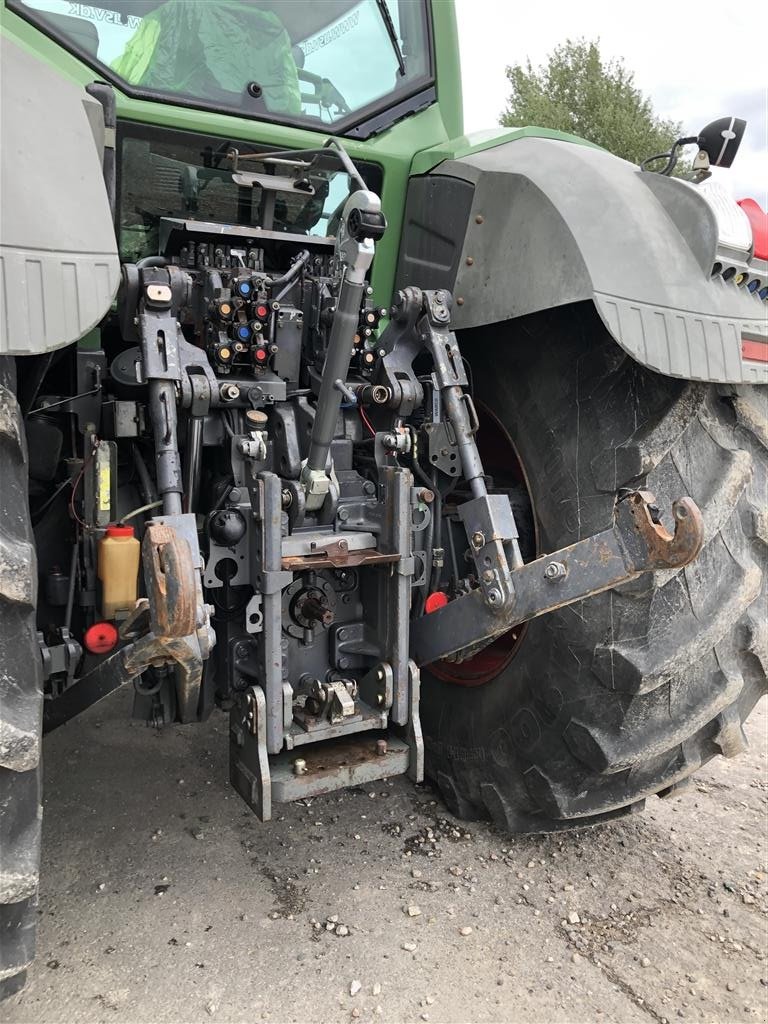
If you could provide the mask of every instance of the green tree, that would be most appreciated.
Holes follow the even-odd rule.
[[[597,144],[619,156],[636,163],[652,155],[665,152],[682,133],[680,124],[657,117],[650,101],[635,85],[633,73],[626,68],[622,60],[604,61],[600,54],[599,41],[569,40],[553,49],[545,66],[534,68],[529,60],[505,69],[512,90],[500,121],[503,126],[534,125],[571,133]]]

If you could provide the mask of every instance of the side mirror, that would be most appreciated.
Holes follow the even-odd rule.
[[[708,157],[710,165],[727,168],[731,166],[742,140],[746,126],[746,121],[736,117],[723,117],[711,122],[702,129],[697,140],[699,147]]]

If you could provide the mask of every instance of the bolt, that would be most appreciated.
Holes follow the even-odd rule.
[[[376,752],[377,756],[382,756],[386,755],[387,751],[387,741],[384,739],[378,739],[376,742]]]
[[[287,509],[291,507],[293,500],[293,496],[291,491],[287,489],[281,490],[281,502],[282,508]]]
[[[484,219],[483,215],[479,214],[475,216],[475,222],[476,224],[480,224],[484,223]]]
[[[397,437],[392,434],[386,434],[382,439],[383,446],[387,448],[393,449],[397,447]]]
[[[221,385],[220,394],[222,401],[233,401],[240,397],[240,389],[237,384],[231,383]]]
[[[490,605],[496,605],[500,603],[502,599],[502,595],[500,591],[496,588],[490,588],[487,594],[487,600]]]
[[[492,570],[488,569],[483,572],[482,577],[483,581],[488,583],[493,582],[494,578],[494,574]]]
[[[418,499],[428,504],[432,503],[434,500],[434,493],[431,489],[423,488],[418,492]]]
[[[474,259],[471,257],[467,257],[466,260],[466,265],[471,267],[474,263]]]
[[[473,533],[471,539],[473,547],[478,549],[484,546],[485,542],[485,538],[483,532],[478,531]]]
[[[302,775],[306,773],[307,769],[306,761],[302,758],[296,758],[293,762],[293,771],[295,775]]]
[[[383,668],[379,667],[376,673],[377,679],[382,680],[384,679],[384,672]]]
[[[549,563],[545,566],[544,573],[545,579],[551,582],[554,582],[564,578],[567,572],[566,566],[560,562],[554,561]]]
[[[456,301],[457,305],[459,306],[463,306],[465,301],[463,297],[458,297]]]
[[[347,669],[350,663],[349,659],[345,657],[340,657],[338,660],[338,665],[340,669]]]
[[[246,642],[238,642],[235,647],[235,657],[239,659],[243,659],[248,657],[249,651],[249,644]]]
[[[385,698],[384,694],[379,693],[376,698],[378,706],[382,706],[385,702]]]
[[[345,508],[339,508],[337,515],[339,520],[343,521],[347,521],[349,517],[349,510]]]

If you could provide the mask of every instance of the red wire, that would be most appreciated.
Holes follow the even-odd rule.
[[[358,405],[359,411],[361,418],[368,429],[372,436],[375,436],[375,431],[363,409],[362,405]]]

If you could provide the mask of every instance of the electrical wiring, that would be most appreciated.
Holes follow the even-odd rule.
[[[358,405],[360,415],[363,422],[365,424],[371,435],[375,437],[376,432],[366,414],[361,404]]]
[[[91,528],[78,514],[75,507],[75,503],[77,492],[86,470],[95,456],[99,445],[99,439],[94,434],[93,439],[93,447],[88,457],[84,460],[83,464],[72,485],[72,489],[69,500],[69,506],[70,514],[83,529],[88,530]]]

